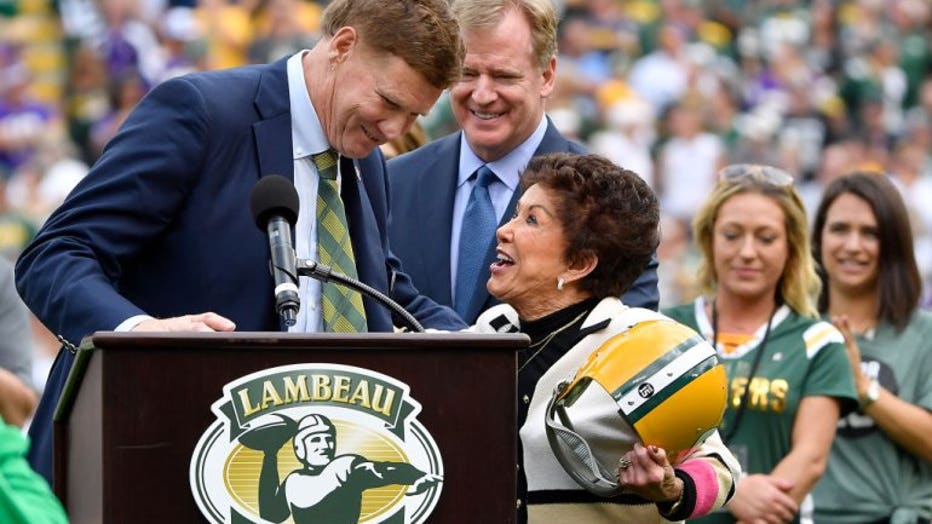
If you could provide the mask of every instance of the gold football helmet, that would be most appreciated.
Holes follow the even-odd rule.
[[[617,462],[636,442],[663,448],[673,464],[678,463],[709,436],[720,424],[726,405],[727,387],[726,374],[711,345],[692,329],[659,314],[641,315],[629,310],[633,320],[632,326],[604,342],[578,370],[573,378],[558,384],[547,407],[546,428],[551,448],[563,467],[581,486],[598,495],[611,496],[621,493],[617,478]]]

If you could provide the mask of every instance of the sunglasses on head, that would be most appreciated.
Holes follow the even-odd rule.
[[[785,171],[768,165],[748,164],[735,164],[724,167],[719,173],[719,180],[724,181],[737,182],[749,180],[769,183],[778,186],[789,186],[793,184],[793,177]]]

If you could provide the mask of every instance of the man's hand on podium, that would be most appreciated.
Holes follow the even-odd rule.
[[[203,313],[162,319],[150,318],[142,321],[131,329],[135,332],[227,332],[235,330],[235,323],[224,317],[212,312]]]

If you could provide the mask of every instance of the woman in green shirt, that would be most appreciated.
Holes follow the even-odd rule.
[[[825,475],[814,490],[816,522],[847,524],[880,523],[903,524],[928,523],[932,517],[932,335],[932,314],[918,309],[921,281],[915,258],[908,212],[897,189],[884,175],[857,173],[834,180],[827,188],[816,214],[813,232],[813,247],[825,286],[819,304],[821,313],[833,319],[846,337],[850,366],[860,399],[860,409],[840,421]]]
[[[842,335],[829,323],[819,319],[815,305],[819,284],[810,253],[805,210],[788,174],[769,166],[739,165],[724,168],[719,181],[693,220],[694,237],[704,256],[699,276],[707,294],[693,302],[664,311],[667,315],[696,329],[712,342],[728,372],[729,400],[721,430],[728,446],[740,460],[745,476],[738,482],[735,496],[723,511],[695,521],[704,523],[759,522],[799,522],[804,500],[822,474],[839,416],[855,406],[855,393],[846,358]]]

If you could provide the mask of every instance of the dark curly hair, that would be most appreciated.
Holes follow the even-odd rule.
[[[579,283],[582,289],[600,298],[622,295],[643,271],[659,244],[659,208],[656,195],[643,179],[635,173],[620,167],[602,156],[555,153],[533,158],[522,176],[522,189],[536,184],[554,194],[557,216],[563,227],[567,239],[566,259],[571,263],[589,255],[594,255],[599,259],[596,268]]]

